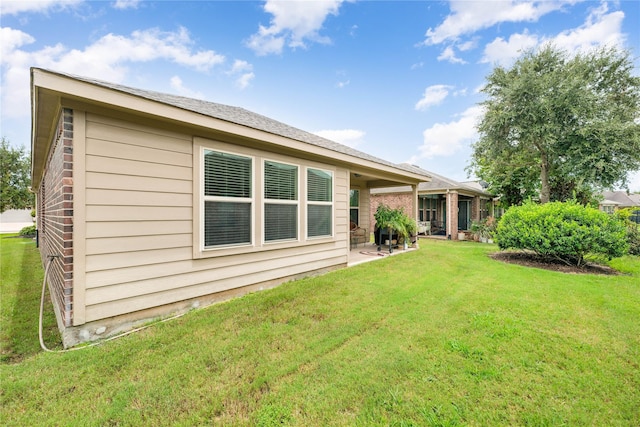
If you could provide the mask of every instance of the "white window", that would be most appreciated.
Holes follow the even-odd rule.
[[[204,233],[204,248],[210,248],[252,244],[253,225],[253,159],[250,157],[205,149],[203,158],[204,184],[203,211]]]
[[[299,209],[298,186],[298,166],[271,161],[264,161],[264,241],[268,242],[298,239],[298,213]]]
[[[333,176],[332,172],[318,169],[308,168],[307,171],[307,237],[328,237],[332,236],[333,226],[332,220],[333,216]]]

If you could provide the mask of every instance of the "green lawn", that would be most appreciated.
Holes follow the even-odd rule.
[[[67,353],[50,354],[39,352],[37,333],[38,302],[42,274],[33,242],[2,237],[2,308],[1,425],[183,425],[404,426],[507,425],[636,426],[640,424],[640,259],[630,257],[613,263],[628,273],[618,276],[570,275],[500,263],[487,256],[496,246],[446,241],[422,241],[420,250],[296,282],[197,311],[100,346]],[[55,322],[49,310],[45,321],[50,332]],[[56,337],[48,332],[46,341],[54,347]]]

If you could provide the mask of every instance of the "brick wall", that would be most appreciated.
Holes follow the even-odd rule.
[[[384,204],[393,209],[398,209],[402,208],[406,214],[413,217],[413,208],[412,193],[395,193],[393,194],[371,194],[370,215],[370,221],[372,232],[375,225],[375,220],[374,215],[379,205]]]
[[[65,326],[72,326],[73,304],[72,298],[73,280],[73,179],[72,173],[73,159],[73,112],[69,109],[63,109],[56,131],[42,180],[38,192],[38,219],[38,234],[41,257],[44,265],[48,264],[50,255],[60,255],[53,260],[49,268],[48,279],[52,300],[61,323]]]

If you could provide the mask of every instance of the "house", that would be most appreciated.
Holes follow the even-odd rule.
[[[612,214],[618,209],[633,208],[629,219],[639,224],[640,224],[640,194],[630,194],[625,191],[606,191],[602,193],[603,200],[599,202],[599,209],[605,212]]]
[[[286,281],[347,266],[350,255],[349,223],[355,219],[362,228],[370,229],[369,210],[371,188],[407,185],[417,195],[418,184],[430,178],[421,171],[385,161],[244,109],[128,87],[33,67],[31,71],[32,116],[32,186],[37,195],[37,228],[42,261],[48,268],[47,280],[65,347],[115,334],[152,319],[280,284]]]
[[[611,213],[618,209],[631,208],[635,207],[640,209],[640,194],[630,194],[625,191],[604,191],[602,194],[603,199],[599,204],[600,210]]]
[[[415,166],[403,165],[432,177],[431,181],[419,183],[417,194],[419,233],[426,234],[439,234],[456,241],[459,237],[458,233],[470,230],[472,221],[480,221],[495,214],[494,198],[478,182],[459,182],[419,168]],[[392,208],[402,208],[408,213],[415,200],[412,188],[408,186],[399,186],[392,188],[377,188],[371,190],[371,219],[379,204],[384,204]]]

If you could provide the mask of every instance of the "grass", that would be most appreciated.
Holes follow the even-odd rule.
[[[640,424],[640,259],[629,257],[614,263],[628,274],[617,276],[571,275],[500,263],[487,256],[496,246],[444,241],[421,241],[421,250],[298,281],[201,310],[97,347],[67,353],[47,354],[38,351],[37,333],[31,326],[3,328],[20,311],[21,323],[36,323],[41,274],[33,244],[2,238],[2,287],[3,357],[0,425],[188,425],[329,426],[588,425],[630,426]]]

